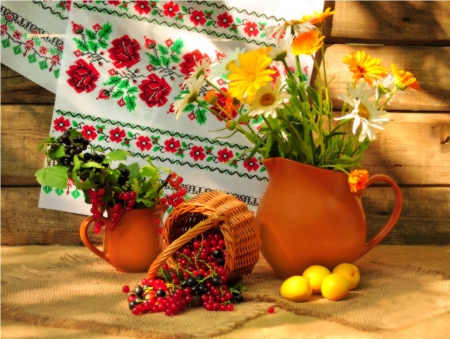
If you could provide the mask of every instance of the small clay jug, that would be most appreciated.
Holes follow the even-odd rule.
[[[150,266],[162,250],[161,240],[161,236],[158,232],[158,228],[162,225],[162,221],[164,214],[168,208],[168,205],[159,205],[152,209],[133,209],[129,212],[123,214],[120,225],[114,230],[109,230],[108,226],[110,222],[108,218],[100,217],[104,224],[103,251],[94,246],[88,238],[88,228],[90,224],[94,222],[94,218],[91,216],[83,220],[80,227],[80,237],[87,248],[121,272],[147,272]],[[108,209],[108,216],[112,216],[112,210]]]
[[[367,231],[366,220],[361,201],[362,190],[357,193],[351,193],[348,181],[348,175],[342,172],[323,169],[281,158],[270,158],[262,161],[268,172],[269,183],[256,212],[256,220],[260,228],[261,240],[261,253],[275,272],[276,278],[283,279],[296,275],[302,275],[305,269],[312,265],[321,265],[331,269],[342,263],[352,263],[364,255],[384,239],[392,229],[400,216],[402,205],[402,197],[400,189],[393,179],[384,175],[375,175],[370,177],[367,187],[376,182],[383,182],[389,184],[395,194],[395,204],[391,215],[386,223],[370,241],[366,242]]]

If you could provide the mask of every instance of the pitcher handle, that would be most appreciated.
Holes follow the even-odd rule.
[[[362,256],[368,252],[372,249],[378,244],[388,235],[395,225],[398,220],[401,213],[402,207],[402,195],[399,187],[395,181],[391,178],[385,175],[378,174],[370,177],[366,188],[372,184],[378,182],[385,182],[389,184],[394,191],[395,199],[394,208],[389,218],[385,224],[374,236],[370,241],[366,242],[361,255]],[[361,196],[364,190],[360,191]]]
[[[91,223],[95,221],[94,217],[90,215],[90,217],[85,218],[82,222],[80,226],[80,235],[81,239],[85,246],[95,254],[106,261],[109,262],[108,258],[107,258],[105,253],[101,251],[95,246],[93,245],[89,239],[88,234],[88,228]],[[108,222],[107,218],[100,217],[100,221],[101,219],[106,225]]]

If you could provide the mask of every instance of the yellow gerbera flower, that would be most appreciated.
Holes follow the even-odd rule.
[[[381,63],[380,59],[371,57],[363,51],[358,51],[355,53],[351,53],[343,58],[343,62],[348,65],[349,70],[353,73],[353,79],[357,81],[362,78],[370,85],[375,81],[386,77],[389,71],[384,67],[379,64]]]
[[[330,12],[331,8],[327,8],[323,13],[316,12],[315,11],[313,15],[304,15],[300,21],[303,23],[307,22],[311,24],[316,25],[321,23],[328,17],[334,14],[335,12],[336,11],[331,11]]]
[[[398,70],[397,66],[394,64],[392,64],[391,67],[394,78],[393,82],[395,86],[399,89],[404,91],[408,88],[411,88],[415,90],[420,90],[420,86],[413,74],[407,71],[402,70]]]
[[[291,49],[292,54],[297,55],[303,54],[304,55],[311,55],[323,46],[323,42],[324,36],[320,37],[320,32],[316,29],[309,31],[296,36],[292,42]]]
[[[250,102],[252,101],[257,91],[263,86],[273,80],[270,75],[277,72],[273,70],[267,68],[273,60],[265,54],[255,50],[253,50],[243,54],[239,54],[238,58],[240,62],[240,67],[235,64],[230,64],[230,73],[227,77],[230,81],[228,92],[231,96],[238,99],[239,101],[244,102],[244,98]]]
[[[366,187],[369,180],[369,175],[367,170],[362,170],[354,169],[350,174],[348,180],[350,187],[351,192],[357,193],[359,191],[365,188]]]

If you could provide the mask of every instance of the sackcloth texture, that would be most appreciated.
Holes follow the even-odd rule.
[[[31,261],[33,250],[38,246],[26,246],[27,258],[20,267],[10,270],[7,264],[21,261],[20,256],[8,256],[8,251],[17,251],[17,248],[2,248],[2,271],[6,272],[2,277],[2,319],[58,328],[85,330],[101,333],[142,338],[208,338],[228,333],[257,317],[267,313],[267,308],[272,305],[296,314],[314,317],[364,331],[396,331],[437,316],[450,312],[450,270],[439,271],[436,267],[426,267],[426,260],[422,260],[424,267],[411,265],[407,260],[391,262],[388,254],[378,251],[367,255],[356,263],[361,271],[361,284],[342,302],[331,302],[319,296],[311,297],[307,302],[295,303],[281,298],[279,291],[282,281],[275,278],[273,272],[262,257],[251,274],[243,280],[248,289],[245,293],[247,302],[236,305],[234,312],[208,312],[201,308],[188,309],[183,315],[168,317],[162,314],[149,314],[137,317],[132,315],[127,308],[126,297],[121,291],[122,284],[132,285],[144,278],[146,273],[126,274],[115,271],[111,266],[83,248],[63,247],[37,262]]]

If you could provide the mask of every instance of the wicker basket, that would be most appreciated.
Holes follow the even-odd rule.
[[[174,266],[172,255],[185,244],[200,234],[213,228],[219,228],[225,241],[227,256],[224,266],[228,282],[232,283],[249,274],[258,260],[260,251],[260,239],[259,230],[254,217],[245,204],[233,196],[217,190],[200,194],[186,202],[179,205],[172,211],[165,222],[162,237],[162,252],[152,264],[148,272],[148,276],[153,278],[157,273],[159,268],[166,262]]]

